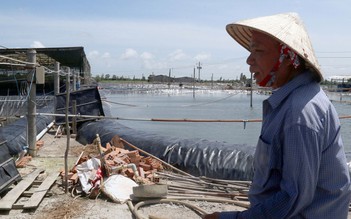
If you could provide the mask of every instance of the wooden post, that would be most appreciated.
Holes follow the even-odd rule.
[[[76,85],[77,81],[76,78],[76,74],[74,70],[72,73],[73,80],[73,84],[72,88],[73,86],[73,91],[76,91]]]
[[[77,117],[75,116],[72,119],[72,133],[76,134],[77,132]],[[77,115],[77,102],[76,100],[72,100],[72,114],[75,115]]]
[[[67,68],[66,83],[66,110],[65,115],[66,131],[67,141],[65,154],[64,158],[65,168],[65,193],[69,192],[68,191],[68,155],[70,144],[70,132],[69,119],[68,115],[69,113],[69,109],[70,91],[70,68]]]
[[[37,156],[36,155],[36,137],[37,133],[36,126],[36,84],[35,72],[36,56],[36,51],[34,50],[29,50],[27,53],[27,61],[33,64],[29,65],[29,69],[27,81],[29,90],[28,92],[29,94],[27,102],[27,108],[28,112],[27,117],[27,141],[29,148],[29,154],[33,157]]]
[[[54,71],[55,71],[54,76],[54,94],[57,95],[60,93],[60,73],[59,75],[60,68],[60,64],[59,62],[55,62]]]

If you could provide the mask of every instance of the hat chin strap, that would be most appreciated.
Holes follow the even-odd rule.
[[[275,72],[271,72],[259,83],[258,84],[259,86],[264,87],[271,87],[273,83],[275,80]]]
[[[264,87],[271,87],[273,84],[276,78],[276,73],[278,70],[281,64],[280,59],[281,61],[280,57],[279,59],[276,63],[271,71],[259,84],[259,86]],[[284,57],[283,58],[284,60]]]
[[[284,44],[280,44],[279,49],[280,50],[280,54],[279,58],[269,74],[261,81],[258,85],[262,87],[271,87],[274,82],[276,78],[276,74],[281,65],[283,61],[286,57],[290,57],[290,60],[294,67],[295,68],[297,68],[300,64],[299,59],[296,53],[289,48],[289,47]]]

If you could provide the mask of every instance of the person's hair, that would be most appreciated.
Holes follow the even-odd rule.
[[[306,70],[308,70],[312,72],[313,72],[313,78],[317,83],[321,82],[321,78],[319,74],[317,73],[313,67],[309,66],[305,59],[301,58],[301,56],[299,56],[299,60],[300,64],[297,69],[297,71],[302,73],[303,72]]]
[[[300,57],[302,56],[299,56],[299,60],[300,64],[298,67],[298,69],[302,71],[307,69],[306,66],[306,61],[302,58]]]

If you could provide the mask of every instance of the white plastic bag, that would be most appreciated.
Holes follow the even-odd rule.
[[[133,187],[137,186],[139,185],[129,178],[122,175],[112,175],[106,180],[105,180],[101,186],[101,191],[107,196],[114,202],[122,204],[131,199],[130,197],[133,193]]]
[[[90,191],[93,185],[90,182],[91,180],[95,178],[96,172],[96,171],[100,166],[100,160],[96,158],[91,158],[85,162],[78,165],[77,166],[77,172],[82,188],[85,193],[89,194]]]

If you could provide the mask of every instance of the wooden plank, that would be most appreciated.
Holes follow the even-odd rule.
[[[12,210],[15,209],[23,209],[24,203],[16,203],[12,205]]]
[[[39,185],[41,185],[43,181],[44,180],[35,180],[32,184],[32,186]]]
[[[27,197],[27,198],[31,197],[34,193],[33,191],[24,191],[21,196],[22,197]],[[52,192],[48,192],[45,196],[46,197],[52,196],[54,194]]]
[[[43,169],[36,169],[36,170],[29,174],[25,177],[11,190],[0,200],[0,210],[11,210],[11,209],[13,205],[21,195],[32,183],[40,173],[44,171]]]
[[[23,208],[26,209],[30,209],[37,208],[42,200],[45,196],[48,191],[56,180],[59,174],[60,173],[56,172],[48,176],[43,182],[34,192],[34,193],[29,200],[26,201],[26,203]]]

